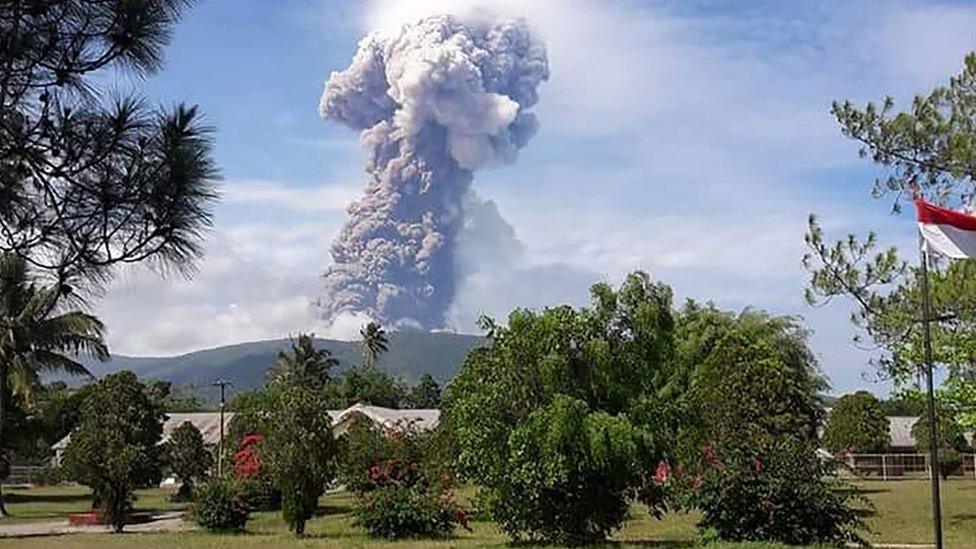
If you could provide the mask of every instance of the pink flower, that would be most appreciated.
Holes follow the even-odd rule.
[[[652,479],[653,483],[657,485],[661,485],[665,483],[669,477],[671,472],[671,469],[669,465],[666,461],[660,461],[656,469],[655,473]]]

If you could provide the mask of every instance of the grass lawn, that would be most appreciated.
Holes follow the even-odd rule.
[[[79,486],[54,486],[25,489],[5,487],[3,491],[8,510],[12,516],[0,520],[0,525],[39,521],[52,521],[66,518],[69,513],[82,512],[90,509],[92,499],[91,489]],[[160,511],[182,508],[179,504],[169,503],[169,496],[172,492],[163,489],[137,490],[137,509]]]
[[[410,549],[428,547],[497,547],[505,545],[507,538],[490,522],[476,521],[472,522],[473,532],[460,531],[450,540],[393,542],[373,541],[353,525],[350,510],[354,500],[349,494],[341,493],[324,497],[317,517],[309,522],[307,538],[296,541],[287,531],[279,513],[260,513],[253,515],[246,535],[213,535],[202,531],[164,534],[80,535],[0,541],[0,546],[108,549],[126,547],[146,549],[261,547],[357,547]],[[866,536],[873,542],[902,543],[927,543],[931,538],[929,517],[931,508],[927,480],[891,482],[866,482],[859,485],[876,509],[864,518],[872,532]],[[631,518],[614,537],[613,547],[658,547],[673,548],[694,546],[697,539],[696,514],[672,514],[659,521],[650,517],[642,507],[634,506]],[[63,517],[66,512],[85,509],[89,503],[87,489],[61,487],[26,490],[12,490],[9,507],[14,516],[10,521],[51,520]],[[976,547],[976,483],[972,480],[953,480],[944,485],[944,513],[946,525],[946,546],[954,548]],[[167,492],[160,490],[142,491],[136,505],[137,509],[170,509],[175,507],[166,501]],[[767,544],[709,545],[713,548],[772,549],[782,546]]]

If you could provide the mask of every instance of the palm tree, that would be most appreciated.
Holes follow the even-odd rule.
[[[269,379],[273,382],[294,382],[315,388],[320,389],[326,385],[330,378],[330,370],[334,367],[338,366],[339,362],[326,348],[315,349],[314,334],[299,334],[297,340],[292,339],[292,347],[290,352],[279,350],[277,361],[270,366]]]
[[[385,331],[377,322],[370,322],[361,328],[360,333],[362,340],[361,345],[365,363],[368,366],[375,366],[378,360],[379,355],[387,351],[389,342]]]
[[[0,452],[3,451],[4,412],[10,395],[19,395],[26,402],[32,402],[40,383],[40,374],[46,372],[60,372],[91,377],[90,373],[82,364],[70,357],[84,354],[103,361],[110,357],[103,339],[103,325],[96,317],[77,310],[64,311],[65,303],[69,302],[70,289],[67,285],[47,286],[39,284],[30,276],[25,259],[11,254],[0,255]],[[0,516],[8,515],[0,492]]]

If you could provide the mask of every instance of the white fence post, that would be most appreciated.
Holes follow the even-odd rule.
[[[881,454],[882,462],[882,474],[883,480],[887,481],[888,479],[886,463],[886,454]]]

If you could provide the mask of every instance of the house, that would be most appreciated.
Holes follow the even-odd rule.
[[[409,427],[424,432],[434,429],[439,423],[440,411],[436,409],[393,409],[362,404],[356,404],[344,410],[327,410],[332,422],[334,432],[337,436],[343,434],[357,417],[365,417],[384,430],[389,430],[399,427]],[[167,442],[174,430],[184,422],[190,422],[201,432],[205,445],[216,448],[220,439],[220,412],[200,412],[198,413],[169,413],[164,422],[161,442]],[[64,451],[70,440],[70,434],[51,446],[54,452],[52,464],[59,465]],[[230,422],[234,416],[234,412],[226,412],[224,416],[225,435]]]
[[[198,412],[196,413],[174,413],[168,414],[163,424],[162,443],[168,442],[174,430],[185,422],[189,422],[200,431],[205,445],[209,447],[215,447],[219,444],[220,436],[220,412]],[[51,447],[54,452],[52,464],[56,466],[60,464],[63,453],[69,443],[71,435],[69,434],[60,440]],[[225,433],[234,413],[226,411],[224,418]]]
[[[333,421],[333,431],[337,436],[345,433],[356,417],[365,417],[381,428],[388,431],[395,428],[410,428],[423,432],[433,430],[439,424],[440,410],[436,409],[393,409],[361,404],[357,404],[341,411],[328,411]]]

